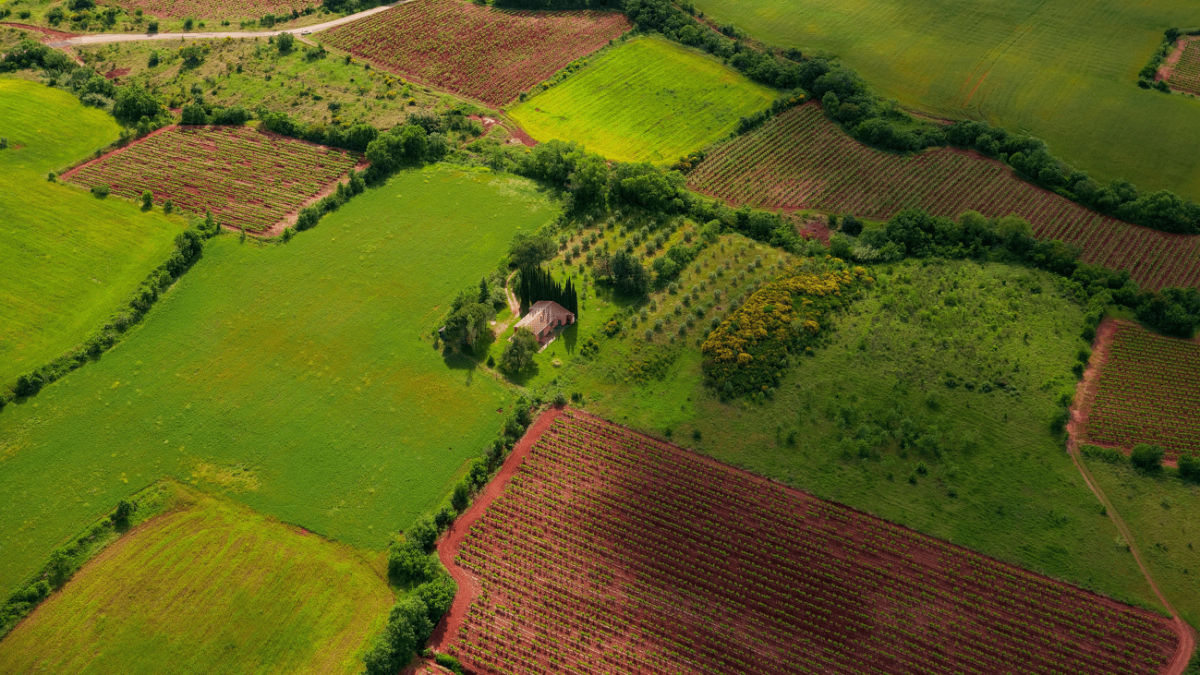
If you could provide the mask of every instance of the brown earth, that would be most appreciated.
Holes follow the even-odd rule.
[[[1,25],[37,33],[41,36],[41,41],[46,42],[62,40],[78,37],[78,34],[69,33],[41,27],[18,23],[10,22],[0,22]]]
[[[1155,75],[1155,81],[1168,80],[1172,74],[1180,59],[1188,43],[1196,40],[1200,40],[1200,36],[1182,36],[1177,40],[1175,48],[1167,57],[1163,64],[1161,65]]]
[[[451,524],[438,543],[437,550],[439,558],[457,583],[459,588],[451,608],[435,628],[430,643],[436,651],[446,651],[450,643],[458,633],[472,601],[479,590],[479,581],[457,565],[455,561],[463,541],[475,523],[501,494],[537,441],[559,415],[564,412],[565,408],[551,408],[544,412],[534,421],[503,463],[498,473],[476,497],[470,507]]]

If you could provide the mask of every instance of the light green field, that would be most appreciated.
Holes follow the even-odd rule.
[[[10,405],[0,415],[0,593],[7,592],[42,562],[52,546],[128,494],[165,474],[224,489],[259,511],[362,548],[382,549],[393,533],[444,497],[460,470],[497,434],[514,393],[465,362],[446,362],[429,337],[453,296],[493,270],[517,229],[533,230],[556,217],[559,209],[529,181],[490,173],[433,168],[400,174],[383,187],[371,189],[286,245],[240,244],[233,234],[212,240],[199,261],[132,334],[103,358],[49,387],[24,405]]]
[[[554,87],[508,110],[508,114],[539,142],[554,139],[577,141],[591,151],[613,160],[628,161],[671,162],[731,133],[739,118],[766,108],[778,95],[776,91],[751,82],[712,57],[659,38],[643,38],[630,41],[600,56],[593,64]]]
[[[358,674],[362,667],[356,652],[384,620],[394,598],[383,575],[350,547],[332,543],[212,496],[189,491],[182,495],[185,505],[130,532],[92,561],[0,643],[0,670],[11,675],[53,672],[85,674],[192,673],[300,674],[313,673]]]
[[[1194,627],[1200,626],[1200,487],[1181,481],[1173,470],[1158,476],[1148,476],[1136,472],[1127,464],[1118,466],[1094,459],[1086,459],[1087,466],[1104,492],[1134,535],[1138,548],[1160,588],[1186,621]]]
[[[682,339],[671,340],[678,318],[646,344],[643,322],[623,339],[600,339],[600,355],[591,361],[572,355],[552,389],[583,393],[590,411],[696,449],[720,460],[1001,559],[1149,607],[1158,603],[1130,554],[1114,543],[1117,533],[1049,427],[1058,394],[1076,382],[1070,368],[1081,345],[1082,308],[1064,298],[1050,274],[997,264],[913,262],[877,269],[881,287],[825,322],[830,341],[809,356],[798,356],[773,399],[763,404],[720,402],[701,382],[701,356],[694,339],[706,333],[712,310]],[[706,304],[716,287],[729,299],[743,287],[731,274],[754,276],[749,263],[760,257],[769,273],[781,255],[776,251],[739,246],[735,237],[725,251],[709,249],[680,277],[679,294],[706,282],[700,296]],[[662,378],[636,379],[634,366],[673,354]],[[661,291],[652,295],[660,310],[648,312],[650,323],[667,314],[681,296]],[[1018,392],[981,390],[984,381],[1003,381]],[[947,372],[976,389],[944,385]],[[733,267],[714,281],[708,276],[728,259]]]
[[[982,3],[971,0],[820,0],[798,3],[775,0],[699,0],[695,6],[717,21],[734,23],[756,38],[775,45],[799,47],[806,53],[829,52],[839,56],[885,97],[898,99],[902,104],[936,116],[985,119],[1013,131],[1025,131],[1046,140],[1054,153],[1106,182],[1113,177],[1125,177],[1147,190],[1169,189],[1200,200],[1200,153],[1195,152],[1195,139],[1200,138],[1200,100],[1143,90],[1136,86],[1137,74],[1160,44],[1166,27],[1200,28],[1195,1],[1165,0],[1137,3],[1118,0],[1004,0]]]
[[[160,210],[144,214],[136,204],[112,198],[101,201],[77,189],[47,182],[46,174],[82,159],[118,138],[119,127],[107,113],[81,105],[73,95],[26,80],[0,77],[0,134],[17,147],[0,151],[0,387],[10,384],[17,376],[59,356],[100,327],[155,266],[167,258],[172,249],[172,240],[185,226],[183,219],[163,217]]]

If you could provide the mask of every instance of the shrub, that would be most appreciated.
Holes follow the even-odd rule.
[[[111,517],[111,521],[116,525],[127,525],[130,517],[136,510],[136,504],[124,499],[119,500],[116,508]]]
[[[1178,460],[1178,467],[1181,478],[1193,482],[1200,483],[1200,457],[1190,453],[1182,453]]]
[[[142,207],[147,210],[152,208],[153,202],[153,193],[147,190],[142,193],[141,198]]]
[[[1133,447],[1130,460],[1135,468],[1146,473],[1155,473],[1161,471],[1164,451],[1161,446],[1149,444],[1139,444]]]
[[[451,503],[454,509],[460,513],[466,509],[470,502],[470,485],[463,481],[459,481],[455,486],[451,498]]]
[[[110,187],[107,185],[96,185],[91,188],[91,193],[98,198],[102,199],[108,197],[110,193]]]

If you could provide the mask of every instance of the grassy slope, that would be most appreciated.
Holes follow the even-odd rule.
[[[881,274],[886,289],[870,294],[834,320],[831,342],[792,367],[774,400],[762,405],[718,403],[700,383],[700,356],[690,336],[664,379],[641,385],[625,380],[628,362],[642,358],[637,340],[601,340],[601,356],[593,363],[573,361],[575,375],[559,383],[565,391],[584,391],[591,410],[623,423],[662,434],[669,428],[676,440],[727,462],[1002,559],[1150,606],[1156,601],[1131,557],[1113,543],[1117,533],[1048,429],[1057,393],[1075,382],[1069,370],[1079,343],[1080,308],[1060,297],[1050,276],[1001,265],[951,263],[941,266],[897,265],[894,275]],[[943,439],[942,459],[888,442],[870,448],[867,460],[844,438],[868,431],[859,427],[892,413]],[[948,370],[962,382],[1006,379],[1021,395],[949,389],[943,383]],[[938,304],[951,291],[959,297],[958,309]],[[698,282],[694,267],[683,278],[681,290]],[[857,418],[848,427],[836,421],[842,410]],[[928,476],[916,475],[919,462],[928,468]],[[796,431],[794,446],[787,441],[788,432]]]
[[[1190,141],[1200,136],[1200,101],[1143,90],[1135,86],[1137,75],[1159,44],[1167,26],[1195,27],[1194,3],[1187,0],[1162,0],[1152,3],[1130,3],[1119,0],[1005,0],[986,4],[963,0],[924,0],[920,2],[819,0],[798,4],[772,0],[701,0],[695,5],[717,21],[734,23],[767,43],[838,54],[883,95],[936,116],[982,118],[1014,131],[1026,131],[1047,141],[1056,154],[1101,178],[1124,177],[1150,190],[1166,188],[1200,199],[1200,157]]]
[[[1128,464],[1115,465],[1092,459],[1086,459],[1087,464],[1102,489],[1135,536],[1137,545],[1162,591],[1181,614],[1194,627],[1200,626],[1200,487],[1181,481],[1173,470],[1158,476],[1148,476],[1135,472]]]
[[[634,39],[604,54],[584,70],[552,88],[507,111],[536,140],[562,139],[576,141],[607,158],[623,161],[669,162],[732,132],[738,119],[766,107],[776,96],[775,91],[749,81],[711,57],[659,38]]]
[[[0,416],[0,592],[6,591],[39,563],[54,543],[137,488],[165,474],[224,487],[258,510],[363,548],[383,548],[392,532],[443,497],[459,470],[496,432],[512,395],[491,378],[442,359],[428,337],[452,296],[492,269],[516,229],[534,229],[556,216],[556,210],[530,183],[516,178],[432,168],[398,175],[386,187],[374,188],[287,245],[240,245],[232,235],[213,240],[202,259],[148,317],[145,324],[109,354],[49,388],[25,405],[8,407]]]
[[[394,599],[385,579],[349,546],[333,544],[212,496],[185,493],[186,507],[150,521],[106,550],[0,643],[0,670],[6,673],[67,672],[78,673],[158,673],[169,662],[172,672],[305,673],[358,673],[362,667],[356,651],[379,625]]]
[[[251,110],[263,105],[274,111],[285,112],[303,121],[329,123],[335,119],[350,123],[367,122],[383,129],[401,123],[410,114],[457,102],[453,97],[416,85],[405,86],[396,76],[333,56],[317,60],[307,60],[303,52],[307,45],[298,43],[292,54],[280,55],[277,48],[263,40],[214,40],[199,42],[210,50],[202,64],[195,68],[184,68],[175,48],[156,42],[101,45],[79,48],[80,55],[101,73],[123,68],[131,71],[120,80],[158,88],[164,98],[179,97],[175,102],[190,98],[193,86],[200,86],[206,103],[218,106],[240,105]],[[160,64],[154,67],[147,66],[151,52],[159,52]],[[339,108],[331,111],[330,103]]]
[[[159,212],[143,213],[132,203],[116,199],[98,200],[77,189],[47,182],[45,174],[83,158],[116,139],[120,128],[106,113],[82,106],[72,95],[25,80],[0,77],[0,134],[21,148],[0,150],[0,384],[8,384],[19,374],[37,367],[69,349],[102,323],[151,270],[170,254],[173,237],[184,228],[182,219],[167,219]]]

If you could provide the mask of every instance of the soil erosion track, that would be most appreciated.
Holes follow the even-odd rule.
[[[1083,461],[1079,449],[1094,399],[1101,369],[1106,361],[1116,327],[1116,320],[1106,317],[1098,327],[1093,345],[1093,355],[1078,387],[1068,423],[1068,452],[1088,486],[1105,508],[1108,515],[1126,542],[1139,568],[1163,606],[1171,613],[1175,629],[1180,638],[1179,649],[1163,675],[1182,675],[1187,668],[1190,657],[1195,648],[1195,634],[1189,625],[1183,621],[1156,583],[1137,546],[1132,533]]]

